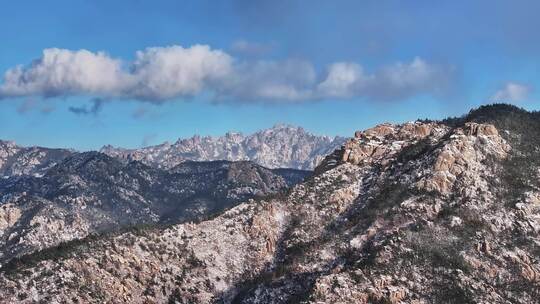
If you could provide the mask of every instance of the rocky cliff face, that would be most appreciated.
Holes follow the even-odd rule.
[[[89,152],[71,155],[40,177],[18,176],[0,180],[0,262],[5,262],[16,256],[57,245],[63,241],[83,238],[92,233],[105,232],[125,227],[155,224],[175,223],[203,218],[250,198],[280,193],[306,176],[309,172],[290,169],[285,176],[250,162],[185,162],[169,170],[152,168],[135,161],[125,164],[102,153]]]
[[[499,105],[478,109],[463,117],[439,122],[420,122],[397,125],[384,124],[355,134],[344,146],[325,158],[313,177],[293,187],[287,194],[247,201],[209,220],[91,238],[49,249],[13,261],[3,267],[0,273],[0,298],[4,301],[29,303],[40,300],[48,302],[117,303],[167,302],[172,303],[519,303],[537,303],[540,293],[540,128],[540,115],[507,106]],[[20,215],[15,211],[5,211],[4,223],[12,222]]]
[[[165,144],[132,150],[105,146],[100,150],[105,154],[127,160],[138,160],[153,167],[164,168],[171,168],[186,160],[199,161],[224,160],[234,161],[249,160],[268,168],[291,168],[307,170],[312,170],[324,157],[342,144],[345,139],[338,137],[332,138],[324,136],[316,136],[307,132],[303,128],[281,125],[269,129],[260,131],[251,135],[245,136],[239,133],[228,133],[222,137],[201,137],[197,136],[187,139],[180,139],[174,144]]]

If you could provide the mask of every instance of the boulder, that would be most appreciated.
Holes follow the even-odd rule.
[[[388,123],[384,123],[386,124],[381,124],[374,127],[366,130],[364,134],[369,137],[384,137],[390,134],[394,133],[394,129],[392,125]]]
[[[464,133],[465,135],[474,136],[478,136],[482,135],[487,136],[498,136],[498,132],[494,125],[488,124],[481,124],[475,123],[469,122],[471,123],[466,123],[464,129]]]
[[[400,129],[398,133],[398,138],[401,140],[414,139],[418,139],[426,137],[430,135],[433,128],[433,124],[427,124],[415,122],[416,123],[407,123],[403,125]]]

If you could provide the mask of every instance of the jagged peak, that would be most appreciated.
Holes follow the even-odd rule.
[[[338,136],[332,137],[324,135],[319,136],[307,131],[302,127],[286,123],[278,123],[269,128],[262,129],[246,135],[245,133],[238,131],[228,131],[222,135],[216,135],[218,136],[195,134],[190,137],[182,137],[177,139],[173,145],[168,141],[159,144],[143,147],[140,149],[149,149],[159,147],[165,147],[186,142],[195,141],[216,141],[225,138],[232,138],[241,139],[260,134],[265,134],[269,132],[290,131],[300,134],[315,136],[332,139],[341,138]],[[132,149],[115,146],[111,144],[107,144],[102,146],[99,150],[101,152],[112,150],[126,151],[126,152],[139,150],[135,148]]]
[[[336,136],[332,137],[315,135],[300,127],[287,124],[276,124],[275,126],[246,135],[240,132],[231,131],[222,136],[207,136],[195,135],[189,138],[180,138],[172,145],[165,144],[136,149],[130,149],[116,148],[109,145],[104,147],[99,151],[124,159],[136,159],[160,168],[171,168],[180,163],[187,160],[203,161],[208,160],[251,160],[263,166],[270,168],[291,168],[307,170],[311,170],[321,161],[324,156],[343,143],[345,138]]]

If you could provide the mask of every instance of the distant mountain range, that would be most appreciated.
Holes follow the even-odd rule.
[[[231,162],[227,161],[197,162],[187,161],[169,169],[154,168],[137,161],[125,163],[99,152],[72,153],[38,176],[18,175],[0,179],[0,264],[10,258],[59,244],[63,241],[82,238],[90,234],[149,224],[163,224],[199,220],[249,199],[280,193],[304,179],[311,172],[292,169],[268,169],[248,161]]]
[[[313,135],[302,128],[285,125],[277,125],[271,128],[259,131],[250,135],[244,135],[230,132],[221,137],[197,136],[186,139],[179,139],[173,144],[168,143],[136,149],[127,149],[108,145],[101,148],[100,152],[116,158],[125,163],[136,160],[155,168],[170,169],[185,161],[212,161],[217,160],[240,161],[251,161],[267,168],[290,168],[304,170],[313,170],[322,160],[325,156],[341,146],[345,141],[344,137],[333,137]],[[0,140],[0,177],[5,176],[30,175],[39,176],[68,156],[78,152],[71,149],[56,149],[41,147],[22,147],[11,141]]]
[[[105,147],[99,152],[79,152],[68,149],[54,149],[42,147],[21,147],[10,141],[0,141],[0,245],[0,264],[14,257],[59,244],[64,241],[79,239],[91,234],[147,224],[165,224],[201,219],[249,199],[282,193],[291,186],[304,180],[312,172],[282,167],[312,168],[326,153],[342,143],[344,139],[315,136],[308,133],[301,128],[286,126],[277,126],[248,136],[232,133],[216,138],[195,136],[189,139],[179,140],[173,145],[162,145],[133,150]],[[268,165],[270,169],[253,161]]]
[[[313,170],[325,156],[341,146],[345,142],[345,138],[313,135],[302,128],[285,125],[277,125],[272,128],[259,131],[250,135],[244,135],[240,133],[229,133],[220,137],[204,137],[196,136],[186,139],[180,139],[173,144],[168,143],[137,149],[131,149],[117,148],[109,145],[102,148],[101,152],[114,157],[127,160],[138,160],[148,165],[159,168],[171,168],[186,160],[199,161],[226,160],[233,161],[248,160],[268,168],[290,168],[306,170]]]

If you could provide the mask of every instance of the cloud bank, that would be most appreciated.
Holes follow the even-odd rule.
[[[45,49],[41,57],[26,65],[20,65],[6,71],[0,84],[0,98],[29,97],[86,96],[109,99],[129,99],[157,103],[191,97],[201,94],[208,94],[218,101],[229,102],[296,102],[325,99],[340,99],[363,98],[373,100],[399,100],[422,94],[443,95],[452,85],[454,74],[452,67],[429,63],[418,57],[407,63],[396,63],[368,72],[357,62],[340,62],[331,64],[323,71],[318,73],[314,65],[307,61],[291,59],[279,61],[264,60],[242,61],[221,50],[213,49],[206,45],[195,45],[187,48],[179,46],[155,47],[136,52],[134,60],[129,61],[113,58],[103,52],[92,52],[87,50]]]
[[[491,101],[496,102],[517,102],[526,100],[529,96],[532,91],[532,87],[526,85],[513,82],[508,82],[490,98]]]
[[[374,73],[370,74],[364,71],[363,67],[355,63],[345,62],[335,63],[330,66],[326,77],[322,82],[317,85],[317,92],[322,96],[337,98],[351,98],[356,96],[379,100],[397,100],[411,97],[420,94],[443,95],[452,85],[454,74],[454,70],[450,67],[429,64],[425,61],[417,57],[409,63],[399,63],[389,66],[384,67]]]
[[[158,48],[149,48],[143,51],[138,51],[134,61],[126,64],[120,60],[112,58],[102,52],[95,53],[85,50],[74,51],[63,49],[45,49],[41,58],[34,60],[29,66],[18,66],[7,71],[4,75],[0,90],[0,97],[37,96],[48,97],[78,95],[91,95],[110,98],[126,98],[153,101],[160,101],[197,94],[207,87],[211,87],[211,82],[229,74],[232,67],[232,57],[220,51],[212,50],[207,46],[196,45],[190,48],[184,48],[177,46]]]

